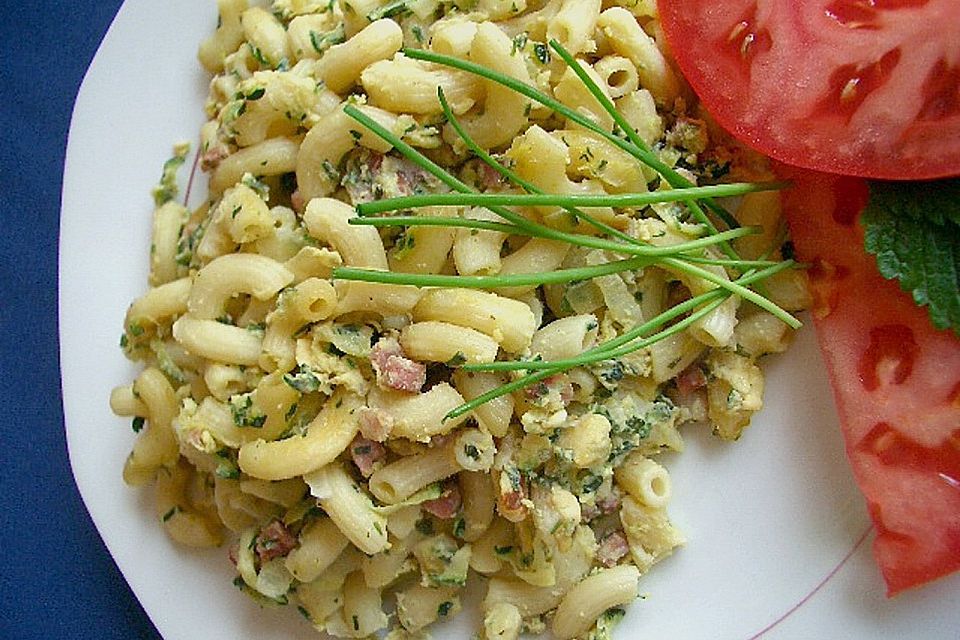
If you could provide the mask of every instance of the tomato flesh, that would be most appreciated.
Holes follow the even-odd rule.
[[[785,163],[827,172],[886,179],[919,179],[960,174],[960,2],[954,0],[658,0],[664,33],[677,63],[703,103],[719,124],[749,145]]]
[[[881,278],[873,258],[863,251],[863,230],[856,219],[867,198],[864,181],[783,168],[779,171],[796,184],[784,194],[785,211],[798,258],[811,264],[810,279],[815,302],[812,311],[822,353],[826,362],[844,432],[847,453],[877,531],[873,550],[891,595],[960,569],[960,340],[952,332],[935,330],[926,314],[896,283]]]

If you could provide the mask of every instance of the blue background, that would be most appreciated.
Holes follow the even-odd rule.
[[[68,463],[60,396],[57,327],[57,259],[60,200],[65,144],[73,103],[83,75],[120,4],[120,0],[42,0],[5,7],[0,26],[0,74],[3,90],[0,135],[0,214],[4,223],[0,241],[0,381],[0,532],[2,536],[3,561],[0,573],[0,639],[9,640],[33,638],[68,639],[159,638],[106,551],[79,497]]]

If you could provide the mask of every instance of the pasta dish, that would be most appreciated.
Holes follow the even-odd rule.
[[[218,0],[219,26],[199,48],[199,60],[212,77],[199,144],[177,144],[155,189],[148,289],[128,309],[120,346],[144,370],[110,396],[114,413],[131,418],[138,436],[123,472],[127,484],[152,487],[158,519],[173,540],[191,547],[225,547],[239,588],[262,604],[295,607],[317,630],[339,637],[422,638],[431,624],[458,614],[468,581],[482,583],[482,638],[502,640],[549,630],[555,638],[609,638],[646,572],[686,541],[668,515],[672,482],[659,454],[683,450],[682,428],[705,429],[735,441],[763,403],[762,356],[786,350],[799,323],[791,314],[809,306],[804,273],[794,267],[780,212],[779,187],[764,158],[741,147],[710,122],[660,46],[655,2],[640,0],[274,0],[271,4]],[[178,187],[181,171],[195,156],[208,190],[201,206],[188,209]]]

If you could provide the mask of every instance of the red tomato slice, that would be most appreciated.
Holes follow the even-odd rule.
[[[785,211],[798,257],[812,265],[810,274],[815,303],[813,312],[819,343],[826,362],[844,431],[847,453],[878,533],[873,550],[891,595],[960,569],[960,340],[951,332],[935,330],[926,311],[916,306],[909,295],[879,274],[874,259],[863,251],[863,230],[856,220],[867,199],[864,181],[784,168],[782,172],[797,185],[784,194]]]
[[[749,145],[783,162],[816,170],[877,178],[916,179],[960,174],[960,1],[944,0],[658,0],[663,30],[681,69],[707,109],[721,125]]]

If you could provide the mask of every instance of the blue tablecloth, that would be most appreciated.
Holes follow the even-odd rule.
[[[121,0],[41,0],[4,7],[0,30],[3,126],[0,130],[0,213],[4,224],[0,239],[0,334],[2,378],[0,432],[0,518],[4,561],[0,570],[0,639],[9,640],[32,638],[65,639],[159,638],[106,551],[79,497],[68,463],[60,398],[57,326],[57,257],[60,196],[66,138],[73,104],[82,78]]]

